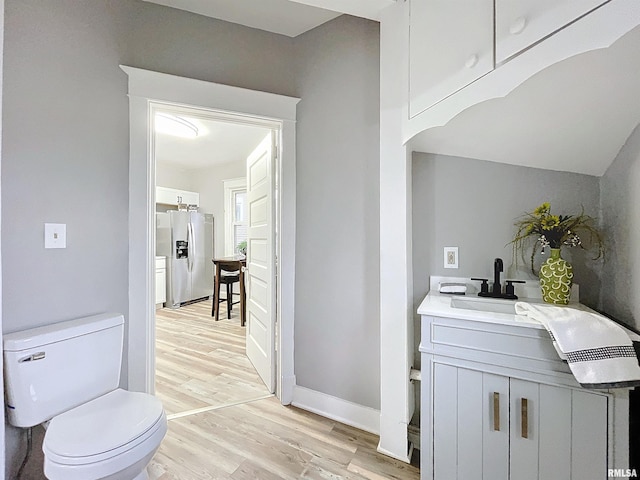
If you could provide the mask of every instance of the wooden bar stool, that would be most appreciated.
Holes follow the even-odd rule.
[[[219,320],[219,303],[227,301],[227,318],[230,319],[233,304],[240,303],[241,309],[241,326],[245,326],[245,300],[244,277],[242,270],[245,260],[233,258],[224,258],[220,259],[213,259],[216,269],[215,275],[212,308],[212,314],[215,318],[215,322]],[[226,284],[226,298],[220,298],[220,284]],[[239,283],[240,294],[233,294],[233,283]],[[233,302],[233,295],[239,295],[239,300]]]

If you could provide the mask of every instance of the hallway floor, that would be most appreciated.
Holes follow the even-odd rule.
[[[245,327],[240,327],[238,307],[233,308],[231,321],[226,319],[226,307],[221,303],[220,321],[215,323],[211,317],[211,301],[206,301],[173,310],[157,310],[157,394],[163,401],[169,417],[169,432],[149,468],[151,480],[196,480],[205,479],[236,480],[315,479],[398,479],[419,480],[419,469],[377,453],[377,436],[294,407],[283,407],[276,398],[268,393],[244,353]]]

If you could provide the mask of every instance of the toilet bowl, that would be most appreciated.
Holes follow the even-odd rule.
[[[167,420],[162,404],[156,397],[145,393],[131,392],[118,388],[123,342],[123,316],[116,314],[102,314],[4,335],[4,348],[7,418],[11,424],[18,427],[30,427],[49,421],[43,443],[45,477],[51,480],[148,480],[146,467],[158,448],[167,431]]]
[[[47,429],[43,444],[45,474],[49,480],[76,480],[99,479],[126,480],[147,478],[144,469],[158,447],[167,430],[166,416],[161,404],[156,398],[149,395],[118,389],[53,418]]]

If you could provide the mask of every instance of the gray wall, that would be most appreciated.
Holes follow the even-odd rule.
[[[297,151],[297,199],[295,349],[296,384],[370,407],[379,408],[379,124],[379,28],[377,23],[345,16],[297,37],[296,43],[299,62],[298,78],[301,101],[298,106]]]
[[[512,248],[509,244],[515,232],[514,223],[524,212],[531,211],[545,201],[550,202],[554,213],[561,214],[579,213],[582,206],[587,214],[598,218],[600,193],[599,178],[586,175],[515,166],[464,158],[415,153],[413,159],[413,249],[414,271],[414,301],[416,309],[428,290],[429,275],[493,278],[493,259],[500,256],[505,262],[505,277],[532,279],[527,262],[519,260],[517,272],[512,263]],[[575,282],[580,284],[580,302],[597,308],[600,290],[599,276],[602,262],[589,260],[593,257],[576,249],[565,248],[562,255],[574,265]],[[444,269],[443,264],[443,250],[445,246],[459,246],[459,269]]]
[[[296,96],[293,39],[136,0],[55,0],[6,0],[5,21],[2,200],[3,314],[4,332],[8,332],[102,311],[128,312],[128,159],[129,151],[127,77],[118,65],[123,64],[221,83]],[[43,250],[43,223],[67,223],[67,250]],[[7,478],[16,466],[16,449],[20,446],[15,429],[7,432]]]
[[[54,2],[6,1],[3,136],[2,204],[3,299],[4,331],[8,332],[102,311],[126,312],[128,307],[127,293],[128,125],[125,75],[118,69],[118,52],[109,31],[112,18],[103,2]],[[44,222],[67,223],[67,248],[63,250],[43,250]]]
[[[640,127],[637,127],[601,180],[601,201],[605,231],[607,236],[608,248],[606,260],[603,268],[601,298],[601,305],[604,312],[636,328],[640,328],[640,254]]]
[[[292,39],[136,0],[82,2],[75,0],[48,2],[40,0],[10,0],[6,2],[5,85],[2,196],[5,261],[3,265],[5,332],[103,310],[127,311],[128,109],[126,75],[117,67],[120,63],[191,77],[291,95],[296,95],[293,73],[293,48]],[[43,222],[67,223],[68,249],[55,251],[43,249]]]

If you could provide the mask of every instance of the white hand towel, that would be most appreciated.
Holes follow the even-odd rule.
[[[640,367],[633,343],[624,329],[609,319],[596,313],[580,310],[575,308],[522,302],[516,302],[515,307],[517,315],[524,315],[541,323],[549,332],[560,357],[567,361],[572,372],[579,383],[586,388],[610,388],[640,385]]]

